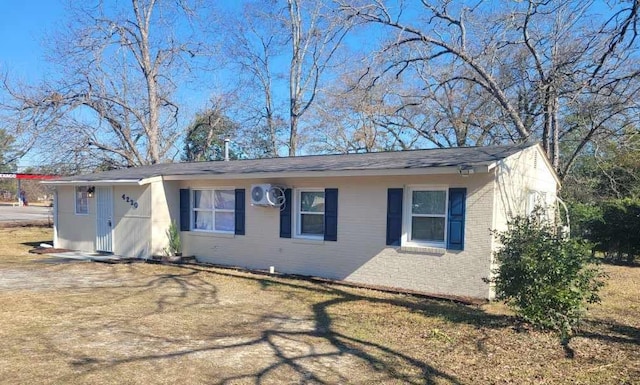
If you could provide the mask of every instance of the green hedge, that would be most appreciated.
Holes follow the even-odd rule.
[[[634,198],[619,199],[603,201],[596,204],[573,203],[569,205],[572,231],[572,236],[577,236],[588,240],[594,244],[594,251],[602,252],[606,258],[621,263],[633,263],[640,255],[640,199]]]

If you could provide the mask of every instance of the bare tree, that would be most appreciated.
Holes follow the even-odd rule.
[[[286,148],[289,156],[296,156],[301,146],[301,133],[307,125],[306,116],[312,109],[323,85],[327,85],[333,75],[337,57],[343,47],[344,40],[353,23],[345,19],[332,2],[320,0],[273,0],[269,2],[257,1],[245,3],[242,13],[230,18],[231,22],[220,35],[225,41],[226,52],[232,69],[236,71],[246,97],[239,101],[243,108],[239,113],[244,116],[237,120],[243,127],[243,141],[249,140],[257,146],[265,149],[264,156],[278,156],[281,149]]]
[[[176,3],[162,0],[131,0],[130,4],[105,2],[77,3],[70,10],[72,17],[66,33],[62,33],[55,41],[51,61],[62,70],[60,78],[22,89],[6,83],[12,97],[4,106],[9,111],[42,142],[63,144],[57,147],[62,153],[44,151],[59,157],[79,157],[107,167],[133,166],[161,162],[173,157],[179,150],[175,145],[181,133],[178,128],[179,107],[172,96],[183,73],[189,69],[188,61],[199,52],[200,47],[192,42],[186,34],[193,11],[186,0]]]
[[[477,84],[456,79],[450,79],[451,75],[456,69],[451,65],[441,65],[441,67],[416,68],[414,80],[391,77],[373,79],[377,88],[384,83],[387,90],[385,97],[380,99],[379,104],[385,106],[386,114],[377,118],[378,124],[393,132],[403,133],[404,137],[418,136],[411,143],[419,146],[452,147],[458,146],[498,144],[505,140],[505,133],[508,138],[510,133],[504,131],[501,122],[504,118],[494,100],[488,97]]]
[[[638,111],[632,100],[638,95],[638,68],[636,32],[638,0],[630,0],[611,5],[610,16],[600,17],[593,1],[529,1],[505,3],[498,7],[492,2],[480,1],[471,6],[447,0],[437,1],[423,0],[409,11],[401,6],[393,7],[376,0],[355,5],[351,2],[341,2],[342,9],[352,17],[396,32],[382,47],[380,54],[387,58],[386,65],[373,80],[378,81],[386,76],[403,77],[429,91],[438,90],[442,95],[425,95],[436,101],[453,89],[460,89],[488,96],[485,106],[495,106],[498,112],[479,120],[483,127],[496,133],[496,126],[484,124],[492,120],[499,124],[505,138],[515,141],[524,141],[539,138],[556,169],[563,175],[568,172],[575,158],[593,138],[606,128],[615,129],[610,124],[618,116],[631,116],[630,110]],[[430,68],[451,68],[447,76],[434,76]],[[446,121],[454,127],[460,114],[450,114]],[[460,106],[466,95],[459,95],[450,106]],[[569,131],[573,136],[571,144],[568,140]]]
[[[352,21],[345,19],[327,2],[316,0],[287,0],[288,12],[289,17],[286,21],[290,29],[289,41],[291,52],[289,72],[289,95],[290,99],[289,116],[289,156],[295,156],[299,145],[299,125],[300,119],[308,110],[317,96],[321,78],[329,68],[336,53],[343,43],[345,37],[353,25]]]
[[[358,79],[348,75],[344,75],[327,88],[322,96],[318,98],[316,106],[309,115],[310,119],[309,128],[306,132],[309,136],[306,140],[312,152],[329,153],[355,153],[391,150],[406,147],[407,137],[398,138],[395,130],[389,131],[384,126],[385,117],[392,114],[394,106],[387,106],[384,101],[386,89],[380,86],[369,88],[360,88],[357,83]]]
[[[223,44],[233,71],[237,73],[243,97],[236,102],[242,107],[238,113],[244,129],[243,141],[247,148],[253,148],[252,155],[262,157],[278,157],[281,141],[280,137],[285,126],[275,89],[279,73],[274,67],[274,63],[283,52],[286,45],[286,38],[279,23],[272,22],[283,18],[284,9],[276,7],[264,7],[264,3],[246,3],[241,14],[229,18],[227,23],[223,24],[225,31]]]

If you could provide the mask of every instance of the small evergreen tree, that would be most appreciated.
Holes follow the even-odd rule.
[[[187,129],[183,158],[186,162],[224,160],[224,139],[233,136],[238,128],[238,124],[233,121],[219,110],[214,109],[202,112],[197,114],[194,120]],[[231,144],[229,153],[230,159],[236,159],[240,158],[240,152],[238,148],[235,144]]]
[[[589,223],[590,227],[587,239],[595,243],[595,249],[604,253],[606,258],[618,263],[622,263],[633,264],[636,257],[640,256],[640,199],[626,198],[600,202],[599,204],[602,214],[594,220]]]
[[[181,249],[181,243],[180,232],[176,223],[172,222],[166,232],[168,239],[168,247],[164,249],[166,256],[177,256],[181,255],[182,250]]]
[[[497,238],[502,245],[495,255],[498,264],[493,281],[495,285],[497,299],[502,300],[520,317],[538,328],[560,331],[564,344],[568,341],[585,312],[588,304],[599,302],[598,290],[603,286],[603,274],[596,266],[588,245],[582,241],[563,238],[553,225],[544,220],[541,210],[536,210],[531,216],[515,218],[509,222],[507,231],[497,233]]]
[[[16,161],[20,155],[15,146],[15,138],[4,129],[0,127],[0,173],[12,173],[17,171],[17,163]],[[0,179],[0,191],[12,195],[17,194],[15,180],[7,179]]]

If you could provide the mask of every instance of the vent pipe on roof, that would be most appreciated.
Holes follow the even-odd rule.
[[[230,140],[229,138],[225,138],[224,141],[224,161],[229,161],[229,144]]]

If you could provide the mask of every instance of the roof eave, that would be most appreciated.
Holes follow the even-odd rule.
[[[184,174],[170,175],[162,176],[164,180],[173,181],[205,179],[208,180],[233,179],[251,179],[288,178],[305,178],[338,177],[373,176],[399,176],[422,175],[453,175],[460,174],[460,166],[448,166],[446,167],[410,168],[401,169],[353,170],[325,171],[273,172],[233,173],[209,174]],[[473,174],[489,173],[491,164],[477,164],[475,165],[469,165],[473,170]]]
[[[443,166],[414,168],[392,169],[357,169],[326,171],[298,171],[231,173],[204,173],[157,175],[136,179],[94,179],[60,180],[42,181],[43,184],[58,186],[99,185],[144,185],[164,180],[171,181],[194,180],[211,180],[234,179],[238,180],[249,179],[298,178],[345,177],[368,176],[400,176],[423,175],[459,175],[461,168],[472,170],[471,174],[477,174],[488,173],[495,166],[495,162],[486,164],[469,164],[453,166]]]
[[[138,182],[139,185],[144,185],[162,181],[164,178],[164,177],[160,175],[155,175],[157,176],[153,176],[145,178],[140,179]]]
[[[136,185],[140,184],[140,179],[116,179],[94,180],[85,180],[57,180],[45,181],[41,182],[42,184],[62,186],[74,186],[95,185],[99,186],[102,185]]]

